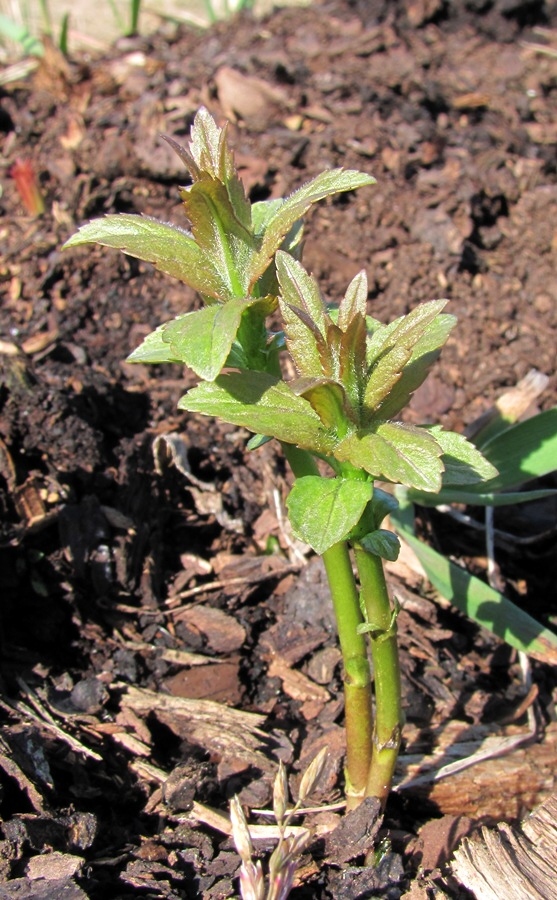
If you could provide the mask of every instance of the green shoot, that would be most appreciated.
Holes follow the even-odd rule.
[[[292,532],[323,556],[337,622],[344,667],[347,805],[354,808],[365,796],[376,796],[384,805],[390,789],[403,725],[397,645],[397,606],[387,594],[383,561],[397,559],[398,537],[382,524],[388,515],[396,515],[397,499],[376,485],[377,481],[403,486],[403,504],[412,496],[435,498],[457,492],[473,492],[475,496],[508,475],[501,459],[502,477],[488,457],[463,436],[435,428],[403,424],[400,415],[415,390],[422,384],[455,324],[442,299],[425,303],[387,325],[367,316],[368,287],[365,272],[355,276],[334,313],[325,306],[317,283],[299,262],[303,217],[315,203],[336,194],[375,184],[371,175],[339,168],[322,173],[283,200],[251,204],[239,179],[225,128],[220,128],[204,108],[196,116],[187,148],[168,140],[186,167],[192,184],[181,190],[187,230],[134,214],[110,215],[84,225],[64,246],[75,247],[95,242],[143,259],[198,291],[203,306],[160,324],[128,358],[138,363],[183,363],[200,379],[178,402],[181,409],[220,419],[253,431],[251,449],[272,438],[278,441],[296,479],[287,502]],[[505,610],[493,617],[493,627],[508,640],[511,629],[504,627]],[[271,332],[266,324],[271,313],[282,318],[282,333]],[[285,348],[297,377],[288,381],[282,368]],[[530,646],[536,652],[540,642],[552,640],[531,629]],[[369,657],[373,658],[374,682],[372,693]]]

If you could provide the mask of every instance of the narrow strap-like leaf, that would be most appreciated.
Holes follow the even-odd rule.
[[[557,664],[557,635],[547,629],[503,595],[446,558],[417,538],[409,522],[412,513],[409,509],[392,512],[392,519],[395,526],[417,555],[429,579],[439,593],[473,620],[502,639],[511,646],[543,662]]]

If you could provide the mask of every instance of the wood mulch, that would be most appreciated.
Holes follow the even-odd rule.
[[[548,662],[533,661],[533,688],[526,686],[517,654],[437,598],[409,556],[389,568],[390,587],[402,605],[399,621],[407,724],[396,786],[382,822],[374,822],[372,807],[345,819],[335,805],[342,794],[344,739],[340,659],[322,565],[291,538],[283,509],[290,476],[272,443],[250,455],[243,431],[177,412],[176,402],[193,377],[176,367],[131,366],[123,360],[147,332],[197,302],[191,291],[125,256],[93,247],[61,253],[61,245],[84,220],[110,212],[137,212],[184,225],[178,192],[184,168],[159,134],[185,142],[195,111],[204,103],[220,121],[231,119],[230,135],[251,199],[282,196],[325,168],[342,165],[372,172],[376,187],[320,205],[308,222],[304,259],[331,300],[338,299],[352,275],[365,266],[370,279],[370,313],[388,321],[424,300],[445,295],[460,322],[431,378],[414,396],[408,418],[464,429],[534,368],[548,378],[531,411],[556,405],[557,266],[556,161],[557,12],[541,0],[399,0],[335,0],[279,11],[259,22],[246,15],[202,33],[172,26],[148,38],[123,39],[102,58],[63,58],[51,48],[34,76],[0,89],[2,194],[0,198],[0,589],[1,603],[0,898],[224,898],[236,895],[239,859],[222,818],[234,793],[251,809],[268,808],[279,759],[287,764],[294,794],[300,773],[323,745],[329,752],[317,803],[334,808],[308,815],[316,837],[302,857],[292,898],[470,898],[462,868],[446,866],[458,841],[484,824],[513,823],[555,792],[557,677]],[[556,505],[548,500],[529,509],[496,513],[497,559],[506,593],[545,624],[555,624]],[[483,537],[434,517],[423,525],[445,551],[485,574]],[[44,216],[28,216],[9,172],[17,158],[31,161],[47,204]],[[435,781],[437,769],[487,747],[491,758]],[[257,849],[264,859],[274,844],[265,828]],[[363,860],[377,842],[383,849],[374,868]]]

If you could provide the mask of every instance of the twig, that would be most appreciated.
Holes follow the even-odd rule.
[[[38,723],[53,733],[73,750],[88,757],[97,761],[102,761],[102,756],[91,750],[74,737],[63,730],[54,719],[50,713],[42,704],[35,692],[18,676],[17,680],[21,689],[26,696],[33,709],[29,708],[26,704],[19,700],[15,701],[10,704],[17,711]]]

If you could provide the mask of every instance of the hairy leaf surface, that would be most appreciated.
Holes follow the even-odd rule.
[[[230,291],[227,281],[215,267],[190,234],[172,225],[162,223],[148,217],[131,214],[117,214],[94,220],[82,226],[63,246],[67,248],[89,243],[97,243],[120,250],[129,255],[153,264],[161,271],[187,284],[200,293],[213,298],[228,296]]]
[[[267,373],[257,372],[244,372],[221,375],[213,382],[199,384],[179,400],[179,408],[212,416],[217,416],[227,422],[242,426],[256,433],[274,437],[282,441],[321,453],[328,453],[334,445],[334,439],[324,428],[318,416],[307,401],[295,395],[285,383]]]
[[[262,301],[233,298],[224,304],[215,304],[178,317],[163,327],[163,339],[169,346],[173,358],[177,359],[189,367],[201,378],[211,381],[219,374],[226,363],[233,343],[235,339],[244,313],[252,306]]]
[[[335,448],[334,456],[341,461],[347,461],[378,478],[427,491],[435,491],[440,489],[443,464],[441,460],[442,448],[431,434],[417,427],[396,423],[386,422],[380,424],[374,432],[350,435]]]
[[[164,331],[169,323],[164,323],[154,331],[147,335],[140,345],[127,357],[127,362],[147,364],[176,363],[182,362],[179,357],[173,356],[172,351],[168,343],[164,341]]]
[[[259,251],[252,259],[251,284],[254,284],[267,267],[274,254],[280,247],[284,238],[295,223],[305,215],[314,203],[340,192],[353,190],[363,186],[375,184],[375,178],[361,172],[339,168],[324,172],[297,190],[284,201],[268,221]]]
[[[366,506],[373,494],[373,487],[372,483],[339,478],[328,479],[317,476],[306,476],[296,480],[287,500],[289,519],[295,536],[309,544],[320,555],[335,544],[344,539],[358,523]]]
[[[442,486],[478,484],[496,476],[497,470],[472,443],[467,440],[462,434],[446,431],[439,426],[435,426],[428,429],[443,449],[443,463],[445,469],[442,480]]]

